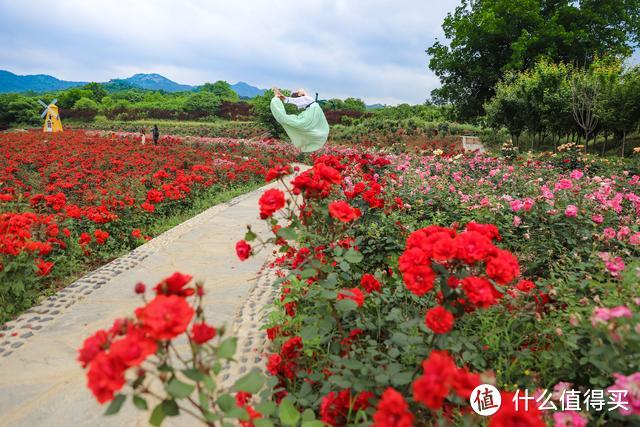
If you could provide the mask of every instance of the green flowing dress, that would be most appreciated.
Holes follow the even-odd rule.
[[[312,152],[321,149],[325,144],[327,140],[329,132],[329,126],[322,109],[317,102],[310,104],[305,110],[298,114],[287,114],[283,103],[278,97],[274,97],[271,101],[270,106],[271,111],[275,119],[282,125],[293,144],[303,152]]]

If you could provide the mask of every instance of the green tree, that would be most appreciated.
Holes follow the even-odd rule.
[[[81,98],[73,105],[73,109],[75,110],[79,110],[92,111],[97,112],[99,108],[97,103],[92,99],[88,98]]]
[[[58,101],[57,105],[61,108],[66,109],[71,109],[79,99],[84,98],[92,98],[93,94],[94,93],[90,90],[77,87],[75,88],[68,89],[59,93],[58,97]]]
[[[562,62],[584,66],[589,64],[597,57],[605,54],[627,57],[640,40],[640,0],[462,0],[461,5],[445,18],[443,26],[445,37],[450,40],[449,46],[437,40],[427,51],[430,57],[429,66],[440,79],[442,86],[431,93],[437,103],[454,103],[458,117],[464,119],[475,118],[483,113],[483,104],[493,96],[495,85],[506,72],[527,70],[539,59],[546,56],[553,62]]]
[[[94,82],[90,82],[82,87],[83,90],[87,90],[91,91],[92,95],[90,99],[94,100],[96,102],[101,102],[104,97],[107,96],[107,92],[104,88],[102,84]]]
[[[237,93],[232,89],[230,84],[225,81],[220,80],[213,83],[206,83],[200,88],[200,92],[205,92],[213,94],[217,97],[222,101],[235,102],[239,102],[239,97]]]
[[[357,98],[349,97],[344,100],[344,103],[345,109],[355,111],[361,112],[365,112],[366,110],[366,104],[361,99]]]
[[[199,92],[191,94],[184,103],[184,107],[185,111],[195,112],[204,111],[208,112],[213,116],[217,111],[221,101],[219,97],[212,93],[204,91],[206,92]]]
[[[19,94],[8,94],[6,95],[0,95],[0,125],[8,126],[12,124],[29,125],[37,125],[41,123],[40,113],[42,109],[40,105],[33,99]]]

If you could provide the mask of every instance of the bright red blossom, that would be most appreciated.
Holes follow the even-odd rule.
[[[161,294],[157,296],[144,307],[136,309],[135,313],[147,332],[155,339],[162,340],[172,339],[186,330],[194,314],[194,310],[189,305],[184,298],[174,295],[165,296]]]
[[[235,247],[238,258],[242,261],[248,259],[251,253],[252,249],[250,245],[244,240],[241,240],[237,242]]]
[[[207,342],[212,339],[216,336],[216,329],[210,326],[203,322],[195,323],[192,327],[191,335],[191,339],[197,344],[201,345]]]
[[[285,195],[281,190],[277,189],[270,189],[265,191],[259,200],[260,211],[260,215],[263,220],[271,216],[278,210],[285,206]]]
[[[454,318],[453,314],[440,305],[436,307],[431,309],[426,313],[425,320],[427,327],[437,334],[443,334],[447,333],[453,328]]]
[[[362,215],[360,209],[351,207],[347,202],[343,201],[335,201],[330,203],[328,208],[330,216],[340,221],[345,223],[353,221],[357,219]]]
[[[414,416],[410,411],[408,405],[402,395],[389,386],[382,395],[377,405],[376,412],[373,417],[373,422],[372,427],[413,427]]]

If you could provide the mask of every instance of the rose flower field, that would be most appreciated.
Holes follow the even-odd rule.
[[[275,163],[292,160],[292,154],[281,144],[262,142],[243,144],[227,140],[210,140],[205,144],[183,144],[179,138],[165,137],[158,146],[140,144],[139,138],[110,134],[104,136],[77,131],[44,136],[41,132],[0,133],[0,284],[0,321],[6,321],[33,303],[39,295],[67,283],[70,277],[106,262],[134,248],[169,226],[181,214],[194,214],[212,204],[218,195],[239,194],[261,182],[264,171]]]
[[[636,425],[640,422],[640,176],[633,162],[616,164],[572,151],[506,159],[478,153],[433,155],[390,154],[334,146],[312,157],[312,166],[297,175],[287,161],[268,168],[263,163],[237,164],[224,174],[263,173],[266,182],[281,181],[281,187],[265,190],[255,208],[273,234],[266,240],[249,229],[236,244],[237,257],[245,261],[263,248],[273,252],[269,266],[276,274],[277,299],[264,311],[264,328],[271,344],[264,358],[265,372],[253,371],[240,378],[231,389],[219,389],[217,375],[225,364],[233,361],[236,339],[206,322],[201,305],[205,287],[183,272],[167,278],[148,291],[142,283],[135,290],[147,298],[135,314],[86,339],[79,351],[79,361],[87,370],[88,386],[100,403],[110,402],[107,413],[116,413],[131,394],[136,408],[152,410],[150,424],[158,425],[167,417],[187,413],[207,425],[274,426],[427,426],[613,426]],[[474,389],[483,383],[496,386],[503,406],[489,418],[476,415],[469,404]],[[149,213],[136,205],[154,202],[148,185],[132,205],[143,222]],[[96,224],[73,229],[75,233],[93,231],[89,248],[97,248]],[[188,354],[177,352],[174,342],[188,341]],[[163,384],[159,392],[146,385],[152,378]],[[37,202],[56,212],[46,195]],[[118,232],[130,234],[133,224]]]

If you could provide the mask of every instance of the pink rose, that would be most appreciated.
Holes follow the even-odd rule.
[[[578,208],[574,205],[568,205],[565,210],[565,216],[568,217],[575,217],[577,216]]]
[[[583,172],[579,170],[573,170],[570,175],[571,179],[578,180],[583,177]]]

